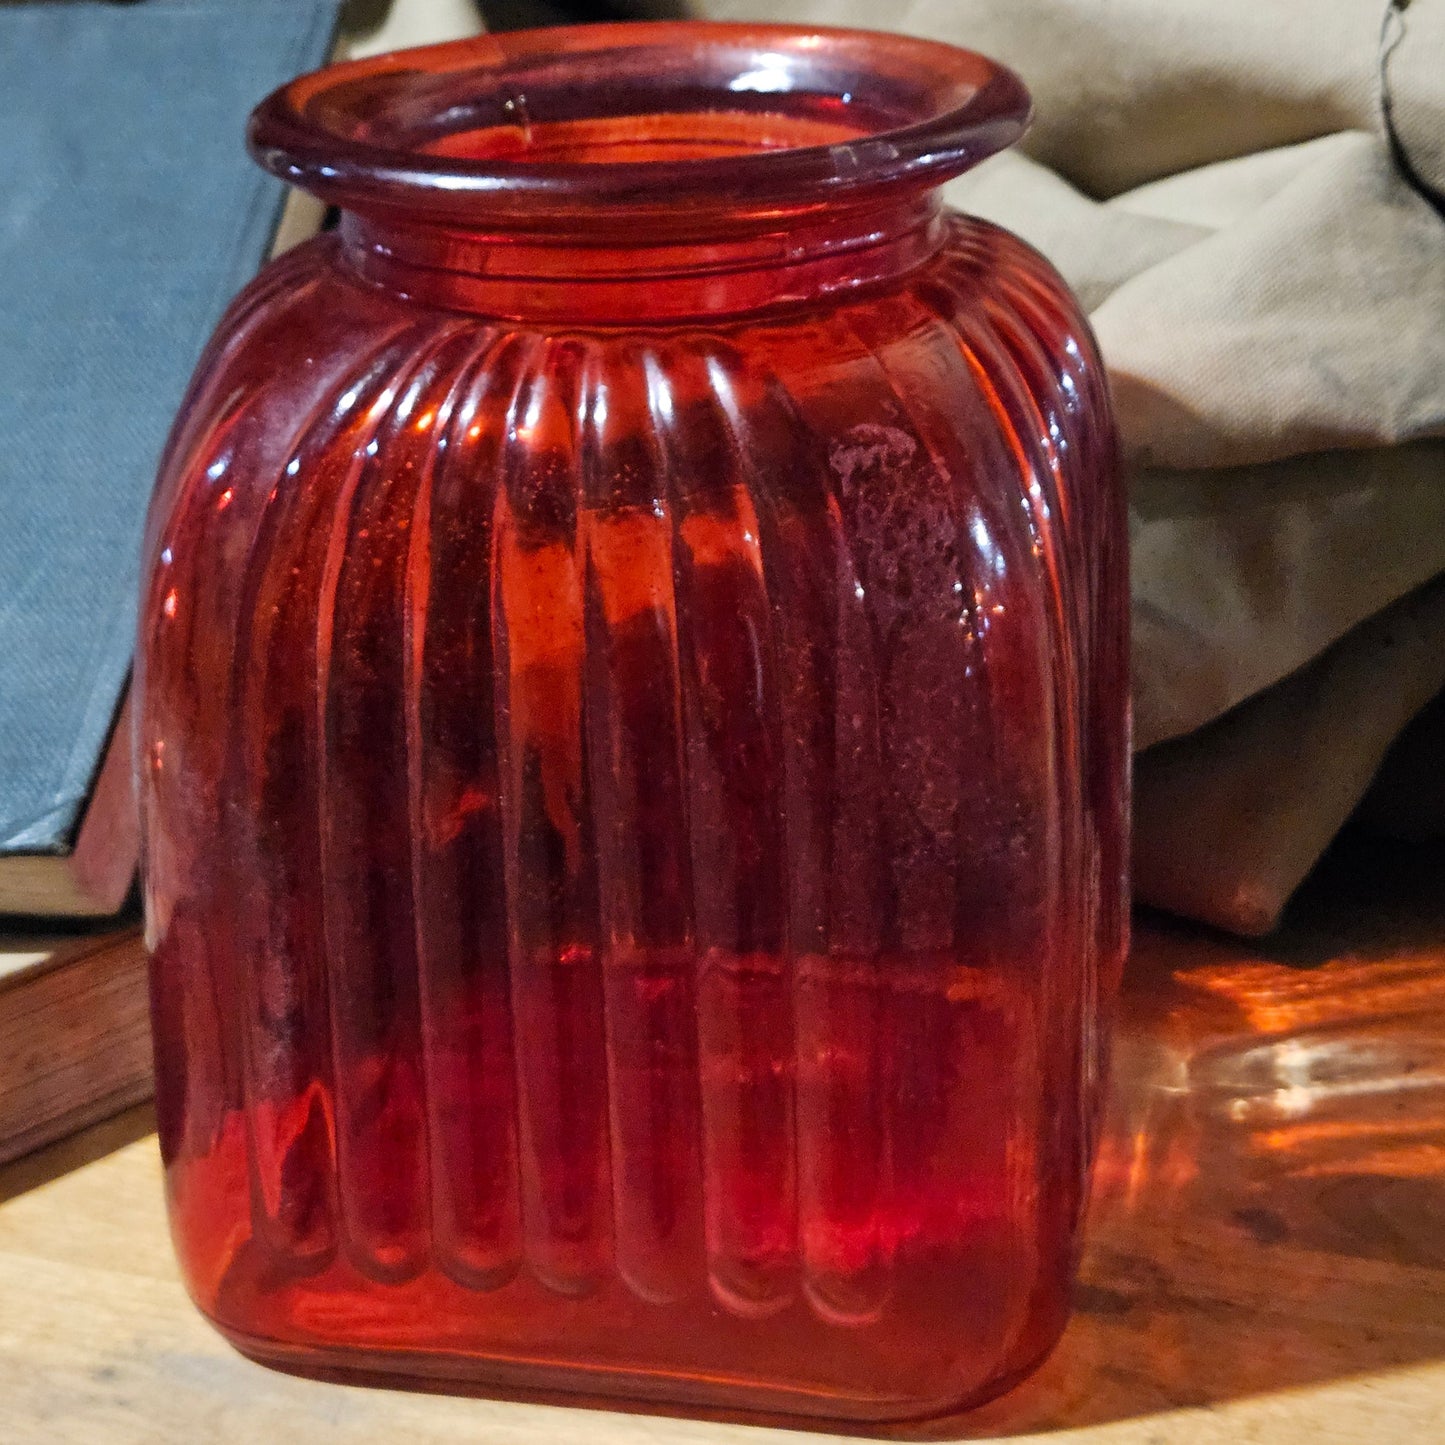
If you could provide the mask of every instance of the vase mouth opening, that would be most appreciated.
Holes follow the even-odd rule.
[[[340,64],[300,77],[267,98],[252,115],[247,137],[252,154],[266,170],[347,210],[427,224],[505,230],[609,229],[646,223],[668,236],[774,224],[822,210],[917,197],[1020,138],[1029,123],[1029,94],[1015,73],[980,55],[941,43],[881,32],[687,21],[597,25],[490,35]]]

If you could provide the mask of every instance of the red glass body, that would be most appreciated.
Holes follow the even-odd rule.
[[[267,164],[343,204],[343,226],[278,260],[234,303],[203,361],[165,457],[150,526],[137,681],[160,1129],[176,1248],[196,1303],[248,1354],[297,1368],[470,1387],[549,1389],[871,1420],[940,1412],[997,1391],[1044,1355],[1065,1318],[1112,987],[1125,942],[1127,731],[1125,540],[1106,390],[1085,326],[1055,273],[1014,237],[940,211],[935,186],[1022,126],[1022,89],[979,58],[920,42],[763,28],[658,26],[521,36],[404,55],[303,79],[258,112],[252,143]],[[909,123],[928,131],[892,170],[865,146]]]

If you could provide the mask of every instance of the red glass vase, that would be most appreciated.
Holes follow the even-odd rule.
[[[1016,77],[972,53],[893,35],[672,23],[513,34],[346,64],[297,80],[259,106],[249,140],[262,165],[341,208],[340,227],[274,262],[232,305],[202,361],[164,456],[149,528],[136,683],[161,1140],[176,1249],[196,1303],[249,1356],[297,1369],[451,1387],[567,1391],[867,1421],[939,1413],[996,1392],[1040,1360],[1062,1329],[1085,1189],[1110,995],[1126,941],[1126,536],[1105,382],[1085,324],[1054,271],[1012,235],[942,209],[939,184],[1022,133],[1029,101]]]

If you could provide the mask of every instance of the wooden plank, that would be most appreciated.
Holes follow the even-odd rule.
[[[29,945],[0,955],[0,1077],[0,1164],[150,1097],[153,1088],[145,954],[137,927],[102,935],[64,940],[49,948]]]

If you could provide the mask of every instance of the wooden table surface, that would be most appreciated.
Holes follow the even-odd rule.
[[[1252,1442],[1369,1445],[1445,1445],[1445,853],[1337,849],[1279,936],[1257,947],[1159,921],[1141,923],[1123,1001],[1110,1117],[1098,1169],[1076,1315],[1059,1348],[1032,1381],[974,1415],[894,1434],[911,1439],[1007,1438],[1067,1445],[1248,1445]],[[234,1354],[188,1305],[170,1259],[151,1116],[142,1108],[0,1171],[0,1441],[5,1445],[345,1442],[486,1442],[490,1445],[753,1442],[804,1438],[744,1424],[335,1387],[268,1372]]]

